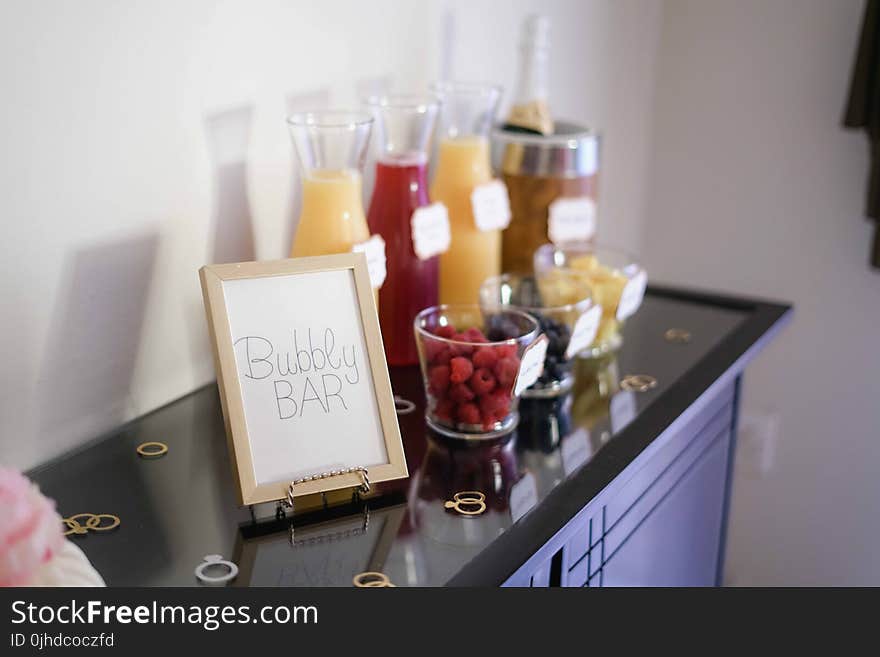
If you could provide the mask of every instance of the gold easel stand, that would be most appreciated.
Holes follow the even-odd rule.
[[[356,473],[360,475],[361,483],[356,490],[363,494],[369,493],[371,489],[371,485],[368,474],[367,468],[362,466],[356,466],[350,468],[330,471],[319,474],[303,477],[290,482],[288,487],[286,500],[283,503],[284,507],[290,509],[291,517],[289,528],[290,532],[290,542],[291,546],[295,546],[294,535],[293,515],[295,511],[295,486],[308,482],[336,477],[349,474]]]

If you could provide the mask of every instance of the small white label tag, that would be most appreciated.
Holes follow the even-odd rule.
[[[548,212],[548,236],[551,242],[558,245],[568,242],[574,242],[587,241],[594,236],[596,229],[596,203],[588,197],[574,197],[572,198],[559,198],[550,204]]]
[[[619,391],[610,399],[610,416],[612,433],[616,434],[628,425],[635,417],[637,413],[637,407],[635,393],[631,391]]]
[[[647,276],[645,271],[640,271],[628,281],[623,290],[620,301],[618,305],[616,316],[619,321],[624,320],[636,312],[642,303],[646,290]]]
[[[442,203],[436,202],[430,205],[416,209],[411,218],[411,228],[414,250],[419,259],[424,260],[445,252],[449,249],[451,238],[450,227],[447,208]]]
[[[503,182],[497,179],[475,187],[471,195],[472,210],[477,228],[482,231],[500,230],[506,228],[510,224],[511,214],[507,189]]]
[[[514,395],[519,396],[526,389],[535,383],[542,374],[548,345],[549,341],[546,335],[542,335],[528,347],[523,354],[514,388]]]
[[[381,287],[386,277],[386,267],[385,244],[383,238],[379,235],[373,235],[370,239],[364,242],[356,244],[352,247],[352,252],[360,252],[365,254],[370,278],[371,285],[375,290]]]
[[[577,354],[586,349],[592,344],[596,336],[601,318],[602,312],[602,308],[598,305],[594,305],[582,314],[575,323],[565,355],[567,359],[571,359]]]
[[[537,484],[534,475],[530,472],[526,472],[521,479],[512,486],[510,492],[509,506],[513,522],[517,521],[533,508],[537,502],[538,495],[537,490]]]
[[[589,431],[585,428],[580,428],[572,433],[562,438],[560,449],[564,474],[569,475],[589,459],[592,455],[592,450]]]

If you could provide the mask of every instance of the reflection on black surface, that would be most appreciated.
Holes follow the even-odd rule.
[[[413,482],[416,498],[425,501],[445,501],[451,499],[454,494],[461,491],[480,491],[486,495],[486,503],[489,508],[503,511],[507,509],[510,487],[517,478],[516,435],[515,431],[495,439],[467,441],[448,438],[429,429],[426,434],[427,450],[421,466]]]
[[[411,479],[376,485],[382,497],[370,500],[370,519],[365,532],[362,507],[350,507],[302,518],[308,525],[296,524],[295,540],[304,542],[291,549],[285,523],[264,534],[241,532],[238,523],[251,519],[247,510],[238,509],[216,386],[204,388],[115,432],[109,438],[30,474],[46,493],[57,500],[61,513],[110,512],[122,517],[119,530],[77,542],[110,585],[194,585],[193,569],[210,553],[235,560],[241,569],[236,585],[350,585],[353,575],[369,567],[384,572],[395,585],[444,585],[533,505],[527,517],[542,511],[541,501],[565,478],[589,465],[597,452],[615,445],[611,435],[654,403],[661,403],[665,391],[700,363],[713,347],[739,325],[746,314],[709,305],[648,297],[640,312],[627,322],[624,346],[615,358],[576,362],[573,392],[555,400],[521,400],[521,423],[517,431],[494,441],[458,441],[428,434],[423,420],[424,398],[418,367],[391,369],[393,392],[416,403],[417,410],[399,418]],[[485,514],[468,518],[448,512],[443,503],[461,490],[479,490],[486,495],[488,508]],[[658,387],[648,392],[624,395],[619,390],[620,376],[632,373],[650,374],[658,379]],[[134,446],[150,439],[169,444],[168,456],[147,462],[135,456]],[[662,334],[672,325],[690,329],[693,340],[685,345],[667,343]],[[407,504],[391,508],[405,497]]]
[[[405,504],[372,510],[368,503],[362,503],[360,510],[344,517],[295,528],[292,544],[289,526],[263,536],[251,532],[242,532],[236,544],[234,559],[240,570],[234,586],[351,586],[353,577],[362,572],[383,572],[392,541],[397,534],[405,514]]]
[[[620,376],[616,353],[594,359],[577,358],[575,366],[576,377],[573,392],[574,401],[572,409],[573,421],[578,427],[583,427],[600,436],[610,429],[611,399],[618,392]]]
[[[520,416],[520,423],[518,429],[520,448],[537,450],[546,453],[551,453],[559,447],[562,437],[568,434],[571,429],[572,394],[567,394],[558,397],[545,399],[533,398],[523,398],[520,402],[519,410]]]

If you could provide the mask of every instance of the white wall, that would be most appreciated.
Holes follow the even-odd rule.
[[[752,366],[745,379],[744,419],[732,510],[727,579],[731,584],[879,584],[880,496],[880,350],[876,345],[880,320],[880,273],[867,267],[872,225],[863,219],[867,150],[864,135],[840,129],[863,1],[789,0],[669,0],[665,6],[657,72],[652,177],[646,221],[647,263],[655,279],[793,301],[797,307],[793,324]]]
[[[198,266],[210,261],[281,257],[289,246],[296,203],[292,153],[283,118],[292,107],[350,103],[366,93],[389,85],[399,90],[416,89],[446,70],[457,77],[498,81],[508,88],[513,85],[518,25],[527,11],[544,10],[553,18],[554,41],[552,90],[559,115],[603,127],[607,136],[600,205],[615,219],[603,226],[603,237],[628,246],[638,245],[643,198],[639,193],[648,171],[652,55],[659,33],[660,3],[631,0],[475,2],[306,1],[132,0],[37,1],[0,3],[0,75],[5,102],[0,103],[0,197],[4,231],[0,304],[6,321],[0,348],[0,462],[28,468],[194,389],[213,378],[197,276]]]
[[[429,61],[429,28],[422,5],[387,1],[326,3],[294,2],[114,1],[42,2],[0,4],[0,72],[5,100],[0,105],[0,191],[4,221],[2,301],[5,325],[0,358],[6,364],[0,386],[0,461],[28,467],[196,388],[213,377],[196,269],[207,261],[279,257],[287,251],[291,229],[291,150],[283,119],[291,105],[301,102],[348,102],[390,73],[403,86],[420,82]]]

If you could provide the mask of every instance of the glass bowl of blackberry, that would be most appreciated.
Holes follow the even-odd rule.
[[[564,297],[560,295],[557,277],[545,281],[542,277],[529,274],[509,273],[487,279],[480,288],[480,304],[487,312],[493,309],[515,309],[527,313],[536,319],[542,332],[549,340],[542,374],[532,386],[523,392],[523,397],[553,397],[567,392],[573,386],[572,360],[576,353],[569,347],[576,347],[586,339],[591,342],[597,325],[600,311],[594,309],[584,321],[578,322],[594,307],[591,290],[581,276],[570,274]],[[592,333],[588,325],[591,319],[593,323]]]
[[[414,319],[414,330],[426,396],[426,420],[431,429],[453,438],[491,438],[510,432],[518,423],[518,398],[513,392],[523,352],[541,333],[536,319],[520,310],[499,308],[486,310],[477,305],[441,305],[422,310]]]

